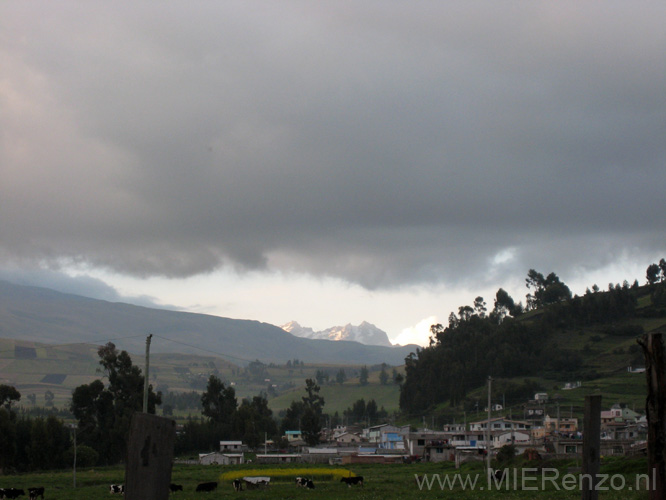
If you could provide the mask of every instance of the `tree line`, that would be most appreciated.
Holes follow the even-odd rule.
[[[644,315],[654,314],[666,316],[666,261],[662,258],[659,264],[651,264],[646,271],[647,287],[641,287],[637,280],[632,283],[610,284],[605,292],[595,285],[581,296],[574,296],[568,286],[554,273],[545,275],[531,268],[524,282],[528,290],[525,305],[515,301],[502,287],[497,291],[491,311],[483,297],[477,297],[472,304],[459,307],[457,314],[452,312],[448,319],[448,325],[432,325],[430,345],[411,354],[405,360],[406,376],[400,392],[400,409],[405,415],[418,414],[446,401],[453,406],[464,402],[469,391],[483,385],[488,375],[500,378],[524,377],[547,373],[567,373],[569,377],[591,378],[595,373],[587,373],[579,353],[550,339],[554,331],[621,322],[623,326],[610,328],[613,335],[636,336],[642,334],[642,327],[625,321]],[[653,307],[646,310],[638,308],[638,299],[647,293],[651,296]]]

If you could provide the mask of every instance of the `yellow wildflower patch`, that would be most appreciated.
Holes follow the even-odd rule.
[[[228,482],[245,477],[252,476],[264,476],[271,477],[272,480],[282,481],[291,480],[297,477],[305,477],[322,481],[338,481],[344,477],[354,477],[356,474],[347,469],[339,468],[316,468],[278,468],[244,469],[225,472],[220,475],[220,482]]]

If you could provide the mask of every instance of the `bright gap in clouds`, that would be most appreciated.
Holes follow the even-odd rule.
[[[285,274],[273,272],[252,272],[240,275],[228,270],[219,270],[213,273],[182,279],[169,279],[161,277],[139,278],[109,273],[89,268],[84,270],[69,270],[70,275],[89,276],[99,279],[111,286],[123,297],[151,297],[156,304],[184,311],[240,319],[256,320],[280,326],[290,321],[296,321],[303,326],[321,330],[350,323],[356,325],[366,321],[385,331],[392,343],[403,345],[411,343],[428,346],[430,325],[438,322],[436,314],[458,308],[462,293],[439,287],[414,286],[391,290],[369,291],[360,286],[332,278],[316,278],[303,274]]]
[[[290,321],[318,330],[349,324],[358,325],[365,320],[385,331],[393,344],[429,346],[430,326],[441,322],[462,305],[472,305],[476,296],[482,296],[486,302],[488,311],[492,310],[496,290],[502,286],[515,300],[525,302],[526,289],[524,282],[527,271],[510,279],[495,277],[484,283],[460,285],[418,285],[372,291],[336,278],[318,278],[302,273],[286,273],[263,271],[237,273],[228,268],[183,279],[170,279],[162,277],[139,278],[109,273],[92,268],[70,268],[67,273],[72,276],[87,276],[101,280],[117,291],[122,301],[136,303],[132,298],[142,297],[141,305],[145,305],[148,297],[157,305],[184,311],[238,319],[249,319],[280,326]],[[582,295],[587,287],[597,284],[602,289],[607,288],[609,282],[620,283],[625,279],[632,283],[635,278],[643,285],[645,269],[649,263],[638,264],[628,259],[618,262],[597,270],[579,269],[571,276],[560,274],[554,270],[575,294]],[[537,269],[547,274],[551,269]]]
[[[431,316],[422,320],[414,326],[404,329],[396,338],[392,340],[395,344],[404,345],[411,344],[415,344],[428,347],[431,335],[430,330],[431,326],[439,323],[437,316]]]

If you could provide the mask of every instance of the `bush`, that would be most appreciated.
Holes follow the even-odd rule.
[[[497,461],[501,463],[508,462],[512,460],[516,455],[516,449],[515,445],[506,445],[502,446],[496,456]]]
[[[76,465],[82,467],[90,467],[95,465],[98,463],[99,455],[97,451],[90,447],[85,445],[78,445],[76,451]],[[64,455],[64,459],[68,464],[73,464],[74,460],[74,448],[72,447],[65,451]]]

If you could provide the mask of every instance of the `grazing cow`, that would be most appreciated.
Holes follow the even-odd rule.
[[[206,483],[202,483],[198,484],[195,491],[198,492],[211,492],[215,490],[217,488],[218,484],[217,482],[204,482]]]
[[[243,491],[243,484],[242,480],[238,479],[236,479],[232,481],[232,485],[233,485],[235,491]]]
[[[493,472],[493,476],[495,480],[501,482],[504,478],[506,470],[504,469],[495,469]]]
[[[341,482],[342,482],[346,483],[350,489],[352,485],[360,485],[362,488],[364,483],[363,480],[363,476],[357,476],[353,477],[345,477],[341,478]]]
[[[30,487],[32,488],[28,488],[29,498],[31,500],[36,500],[38,496],[39,498],[40,496],[42,500],[44,500],[44,494],[45,488],[43,487]]]
[[[183,491],[183,489],[182,485],[171,483],[170,484],[169,488],[171,492],[182,491]]]
[[[110,493],[113,494],[124,494],[124,485],[122,484],[111,484],[110,487]]]
[[[296,485],[300,487],[308,488],[309,489],[314,489],[314,485],[313,481],[307,478],[301,477],[297,477],[296,480]]]
[[[12,488],[8,488],[3,490],[3,498],[8,499],[15,499],[19,497],[20,496],[25,495],[25,493],[23,489]]]

